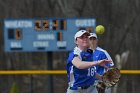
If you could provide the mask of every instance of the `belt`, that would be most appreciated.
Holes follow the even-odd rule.
[[[91,85],[87,86],[77,87],[70,87],[71,90],[80,90],[81,88],[81,90],[89,88]]]

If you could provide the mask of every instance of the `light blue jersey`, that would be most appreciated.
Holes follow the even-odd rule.
[[[111,61],[110,66],[114,66],[114,65],[113,61],[111,57],[107,51],[99,47],[96,48],[96,49],[101,51],[104,52],[108,60],[112,60],[112,63]]]
[[[107,51],[99,47],[97,47],[93,53],[93,58],[95,62],[99,60],[101,60],[105,59],[112,60],[110,56]],[[103,75],[105,71],[105,68],[101,66],[96,66],[96,72],[100,74],[101,75]],[[111,93],[111,88],[105,88],[105,93]],[[110,63],[106,64],[107,67],[110,67],[114,65],[113,61]],[[95,83],[96,86],[99,81],[97,80],[96,80]],[[93,93],[98,93],[96,87],[95,90],[96,92]]]
[[[96,63],[96,61],[105,59],[112,60],[108,53],[106,53],[108,52],[99,47],[97,47],[93,53],[93,59]],[[96,66],[96,69],[97,73],[100,73],[98,74],[103,75],[104,71],[105,73],[105,68],[101,66]],[[111,63],[106,64],[107,67],[110,67],[114,65],[113,62]]]
[[[72,61],[75,56],[73,50],[69,55],[68,59],[67,60],[67,71],[69,83],[69,86],[73,89],[77,90],[78,87],[82,87],[89,86],[93,84],[94,84],[95,78],[95,67],[93,67],[86,69],[79,69],[75,67],[72,63]],[[84,51],[80,53],[80,58],[81,56],[82,61],[86,61],[89,62],[93,61],[93,52],[87,52]]]

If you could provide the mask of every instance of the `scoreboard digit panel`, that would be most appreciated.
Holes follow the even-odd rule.
[[[59,18],[55,19],[46,18],[42,19],[5,19],[4,22],[4,47],[6,52],[28,52],[53,51],[69,51],[73,49],[75,45],[74,40],[74,36],[77,31],[81,28],[85,28],[86,29],[90,32],[93,32],[95,28],[96,23],[95,25],[96,20],[93,18],[88,18],[62,19]]]

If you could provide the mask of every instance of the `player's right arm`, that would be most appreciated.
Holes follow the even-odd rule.
[[[113,62],[110,60],[105,60],[107,59],[96,61],[98,62],[91,61],[93,62],[90,62],[82,61],[79,56],[75,56],[72,61],[72,64],[78,68],[79,69],[86,69],[91,67],[94,66],[98,65],[103,66],[107,63]]]

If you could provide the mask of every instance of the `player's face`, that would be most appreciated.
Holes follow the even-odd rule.
[[[90,37],[89,42],[90,42],[90,46],[94,48],[97,46],[97,39],[94,37]]]
[[[79,47],[83,49],[90,47],[89,46],[89,41],[88,34],[84,33],[86,34],[84,34],[80,37],[77,38],[76,43],[78,46]]]

